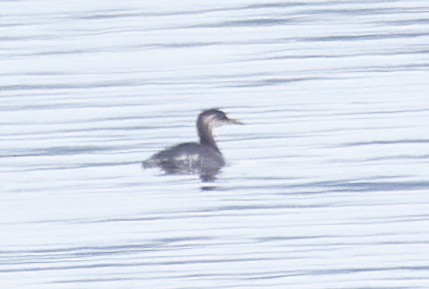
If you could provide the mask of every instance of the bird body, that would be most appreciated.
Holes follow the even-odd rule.
[[[143,163],[145,168],[156,167],[160,167],[169,173],[177,173],[184,172],[189,173],[200,172],[201,168],[207,171],[214,171],[218,170],[225,165],[225,162],[221,152],[210,146],[205,146],[195,142],[190,142],[188,143],[183,143],[166,149],[159,152]]]

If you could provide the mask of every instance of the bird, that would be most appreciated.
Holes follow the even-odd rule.
[[[218,109],[213,108],[202,111],[198,116],[196,122],[196,126],[199,138],[199,142],[192,142],[182,143],[165,149],[155,154],[151,157],[143,162],[144,169],[151,168],[160,168],[168,174],[199,174],[203,177],[214,177],[226,163],[224,158],[213,136],[213,128],[228,124],[244,124],[237,119],[229,118],[226,113]]]

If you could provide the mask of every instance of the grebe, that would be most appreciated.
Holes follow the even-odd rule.
[[[213,127],[229,124],[243,124],[239,121],[228,117],[223,111],[216,109],[209,109],[200,113],[197,119],[196,123],[199,139],[199,143],[195,142],[184,143],[168,148],[157,153],[147,160],[143,162],[143,167],[148,168],[159,167],[168,173],[188,173],[186,174],[198,173],[204,175],[214,175],[226,164],[222,154],[219,149],[213,136],[212,131]]]

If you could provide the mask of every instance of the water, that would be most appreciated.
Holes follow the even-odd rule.
[[[316,1],[294,2],[258,1],[115,1],[62,1],[0,1],[0,73],[1,121],[0,288],[271,288],[429,288],[429,139],[427,132],[429,113],[429,20],[428,1]],[[194,120],[201,109],[218,106],[247,125],[218,128],[216,134],[228,164],[214,182],[202,182],[198,176],[167,176],[156,170],[142,170],[140,162],[165,146],[196,139]]]

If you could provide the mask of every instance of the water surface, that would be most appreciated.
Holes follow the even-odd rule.
[[[103,1],[59,3],[26,0],[0,2],[0,74],[1,122],[0,288],[357,288],[429,288],[429,139],[427,132],[429,113],[429,73],[429,7],[426,1],[258,1],[183,1],[177,2]],[[157,170],[143,170],[140,162],[166,146],[196,139],[195,118],[203,108],[220,107],[247,125],[217,128],[216,135],[228,164],[213,182],[202,182],[198,176],[168,176]]]

